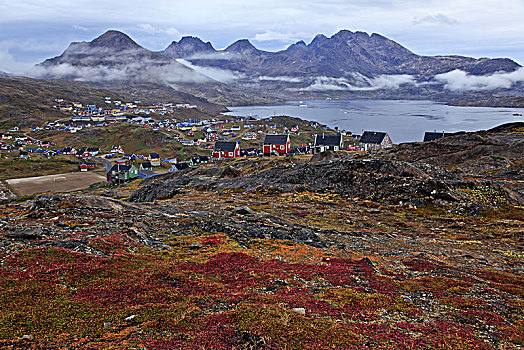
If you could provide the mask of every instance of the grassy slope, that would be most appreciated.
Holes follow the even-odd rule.
[[[52,159],[47,159],[47,157],[41,154],[33,153],[31,154],[29,159],[18,159],[18,153],[6,153],[4,150],[0,159],[0,180],[47,175],[48,175],[79,171],[78,165],[74,157],[65,155],[53,157]]]
[[[199,106],[198,110],[185,111],[181,117],[197,117],[215,114],[220,111],[225,111],[224,107],[209,103],[202,99],[162,86],[150,84],[132,85],[116,84],[112,86],[99,87],[83,82],[37,80],[23,77],[14,77],[0,76],[0,127],[42,125],[43,121],[54,120],[70,116],[70,114],[51,109],[56,98],[61,98],[68,102],[78,101],[84,104],[95,104],[100,106],[104,105],[104,97],[109,96],[116,100],[128,101],[141,100],[143,104],[158,102],[189,103]]]

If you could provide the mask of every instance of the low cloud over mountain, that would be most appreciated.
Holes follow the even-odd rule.
[[[62,55],[45,61],[29,71],[30,75],[37,78],[78,80],[96,82],[126,81],[164,83],[212,83],[214,79],[168,57],[153,52],[143,48],[126,35],[117,31],[109,31],[90,42],[72,43]]]
[[[308,44],[300,41],[279,52],[260,51],[247,40],[239,40],[222,50],[215,49],[212,44],[195,37],[187,36],[173,42],[163,51],[157,53],[143,48],[122,32],[109,31],[90,42],[72,43],[62,55],[45,61],[29,72],[35,78],[65,79],[107,83],[114,81],[149,82],[170,85],[175,83],[204,84],[220,82],[240,91],[248,90],[254,93],[267,91],[282,95],[303,92],[315,93],[329,91],[366,92],[407,88],[411,91],[438,89],[453,92],[511,89],[524,83],[524,69],[510,59],[473,58],[457,56],[420,56],[391,40],[380,35],[343,30],[330,37],[319,34]]]
[[[448,73],[440,74],[435,77],[436,81],[443,84],[445,88],[454,91],[477,91],[501,89],[511,89],[515,84],[524,83],[524,68],[520,68],[512,72],[497,72],[493,74],[478,76],[469,74],[461,70],[454,70]]]

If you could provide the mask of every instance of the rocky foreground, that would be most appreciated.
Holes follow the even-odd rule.
[[[428,144],[402,145],[391,151],[365,155],[342,153],[283,158],[247,159],[184,171],[123,188],[94,190],[89,193],[43,196],[28,202],[8,202],[1,207],[0,218],[0,348],[142,349],[320,349],[324,348],[353,349],[520,349],[524,344],[524,300],[523,179],[524,125],[516,124],[481,133],[456,135]]]

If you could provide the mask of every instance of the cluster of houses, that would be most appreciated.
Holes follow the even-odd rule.
[[[314,142],[299,147],[291,146],[290,135],[300,135],[298,124],[283,129],[279,135],[276,130],[278,125],[271,125],[271,118],[267,118],[262,122],[250,123],[256,119],[249,117],[236,120],[241,125],[233,125],[226,129],[224,124],[232,122],[228,120],[211,120],[189,119],[179,123],[174,119],[166,119],[162,121],[155,121],[146,114],[164,115],[176,108],[196,108],[189,105],[175,105],[168,103],[158,103],[146,109],[137,107],[140,101],[133,103],[123,103],[107,98],[106,103],[115,105],[113,109],[99,108],[95,105],[84,106],[78,103],[68,106],[74,114],[72,122],[88,122],[79,124],[61,124],[57,122],[49,122],[43,129],[75,132],[85,127],[100,126],[119,121],[123,121],[155,130],[163,129],[167,131],[179,130],[184,132],[187,139],[179,136],[178,140],[185,146],[199,145],[203,142],[215,142],[202,148],[211,150],[211,156],[196,156],[185,162],[178,162],[176,158],[162,159],[157,152],[146,155],[125,154],[120,146],[113,146],[110,151],[104,152],[107,180],[112,183],[124,182],[139,177],[150,177],[159,175],[153,171],[154,167],[160,167],[162,161],[170,165],[169,171],[177,171],[216,160],[249,156],[299,154],[311,154],[327,151],[338,151],[343,149],[368,151],[389,148],[393,146],[391,139],[386,132],[366,131],[361,135],[342,132],[335,134],[314,134]],[[80,160],[79,164],[80,172],[95,168],[96,164],[88,161],[93,157],[99,156],[102,152],[99,147],[90,147],[79,149],[69,147],[59,150],[50,150],[51,143],[36,140],[26,136],[15,137],[11,134],[19,131],[16,126],[7,133],[0,133],[0,150],[18,150],[20,159],[28,158],[30,153],[43,153],[50,157],[59,154],[73,155]],[[242,128],[247,129],[242,136],[243,140],[252,141],[263,135],[264,141],[261,148],[252,148],[242,149],[238,141],[227,141],[224,136],[238,137]],[[431,141],[450,135],[443,132],[427,132],[424,136],[424,141]],[[344,135],[354,138],[350,146],[344,147]],[[203,138],[192,138],[197,131],[203,131]],[[312,121],[311,126],[317,128],[319,124]],[[35,127],[31,131],[35,132],[42,129]],[[135,166],[137,160],[142,160],[141,164]],[[6,142],[15,138],[11,145]],[[36,148],[26,147],[34,144]]]
[[[314,135],[315,140],[312,144],[301,147],[291,147],[289,134],[273,135],[269,134],[265,136],[264,142],[261,150],[254,152],[255,154],[268,156],[272,155],[299,154],[308,154],[329,151],[337,151],[345,149],[343,142],[343,135],[339,133],[334,135],[328,134],[318,134]],[[365,151],[385,149],[393,146],[392,142],[388,134],[384,132],[365,131],[362,136],[358,136],[358,147],[351,146],[347,149],[360,149]],[[241,150],[238,142],[230,141],[220,141],[215,143],[212,154],[213,158],[236,158],[246,155],[245,150]]]
[[[163,102],[155,103],[151,106],[140,106],[140,101],[129,102],[125,102],[114,100],[110,97],[105,97],[106,106],[100,107],[94,104],[90,104],[84,105],[79,102],[66,103],[63,99],[55,99],[56,104],[51,108],[72,112],[71,122],[62,124],[52,122],[47,124],[45,129],[50,130],[55,130],[75,133],[85,128],[106,126],[110,123],[125,122],[139,124],[156,129],[164,128],[169,131],[177,129],[182,123],[178,123],[173,119],[167,119],[161,122],[154,121],[149,115],[164,116],[170,114],[177,109],[196,109],[197,105],[167,103]],[[33,128],[33,131],[39,131],[39,128]]]
[[[62,132],[76,133],[81,130],[96,127],[104,127],[112,124],[121,122],[138,125],[155,130],[163,130],[167,131],[182,130],[182,131],[210,123],[206,120],[194,119],[187,119],[182,122],[178,122],[175,118],[156,121],[148,116],[140,116],[128,115],[114,116],[114,118],[109,118],[102,116],[90,116],[74,115],[69,122],[62,123],[58,122],[49,122],[42,128],[45,130],[56,130]],[[33,127],[30,132],[37,132],[43,129],[39,127]]]
[[[147,115],[152,114],[162,116],[170,113],[176,109],[193,109],[198,107],[196,105],[167,103],[163,102],[155,103],[151,106],[139,106],[141,101],[127,102],[123,102],[118,100],[114,100],[110,97],[105,97],[105,107],[99,107],[94,104],[88,104],[84,106],[83,104],[79,102],[65,103],[63,99],[56,99],[55,102],[58,103],[51,108],[55,109],[59,109],[63,111],[71,111],[74,115],[74,117],[81,118],[76,121],[109,121],[122,120],[119,117],[132,114],[143,114]],[[114,105],[110,107],[109,105]]]
[[[0,133],[0,150],[9,152],[18,151],[20,159],[25,159],[29,158],[30,153],[36,153],[43,154],[50,158],[60,153],[59,152],[48,148],[55,145],[51,142],[50,142],[33,139],[29,137],[25,136],[14,136],[8,133]],[[14,127],[9,131],[14,132],[18,131],[18,127]]]
[[[159,153],[151,153],[147,156],[131,154],[124,154],[120,146],[113,146],[110,153],[106,154],[105,158],[113,158],[116,153],[123,153],[122,157],[114,160],[114,164],[106,174],[108,183],[122,183],[140,177],[151,177],[159,174],[153,173],[153,168],[160,166],[161,162],[171,163],[170,171],[178,171],[202,164],[206,164],[214,160],[234,158],[253,155],[263,155],[267,156],[278,155],[284,155],[292,153],[298,153],[302,154],[323,152],[328,150],[337,151],[344,149],[343,138],[342,134],[331,135],[325,134],[317,134],[312,145],[305,147],[291,147],[290,137],[289,133],[278,135],[266,135],[262,149],[241,149],[239,143],[234,141],[216,141],[212,151],[212,157],[204,156],[196,156],[185,162],[178,162],[176,158],[161,159]],[[387,133],[365,131],[360,138],[359,145],[366,150],[375,150],[392,147],[392,143]],[[73,149],[67,148],[61,151],[65,154],[74,154],[79,158],[89,158],[99,154],[100,148],[88,148],[76,151]],[[83,162],[80,169],[85,171],[91,167],[91,163]],[[138,168],[130,163],[137,160],[144,160]]]
[[[121,183],[141,177],[142,178],[146,178],[156,176],[163,173],[154,173],[152,168],[161,166],[161,162],[170,164],[169,172],[173,172],[182,170],[202,164],[207,164],[213,160],[207,156],[196,156],[185,162],[178,162],[177,158],[173,157],[172,158],[162,159],[158,153],[151,153],[147,156],[131,154],[125,154],[120,158],[115,160],[115,164],[106,173],[107,181],[113,184]],[[144,160],[138,167],[130,163],[139,159]]]

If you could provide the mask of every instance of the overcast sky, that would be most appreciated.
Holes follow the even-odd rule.
[[[61,54],[71,41],[89,41],[111,28],[125,32],[141,45],[152,50],[161,50],[184,35],[192,35],[211,42],[215,48],[223,48],[240,38],[247,38],[259,49],[278,51],[299,40],[310,41],[318,32],[330,36],[342,29],[379,33],[398,42],[418,54],[431,55],[456,54],[477,57],[508,57],[524,65],[524,0],[284,0],[151,0],[147,1],[121,0],[0,0],[0,71],[21,73],[31,65]]]

